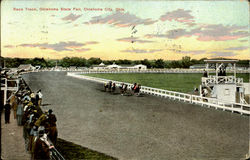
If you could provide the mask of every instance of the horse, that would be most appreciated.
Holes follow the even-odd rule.
[[[111,91],[112,85],[112,81],[109,81],[109,83],[105,83],[104,86],[104,90],[106,93],[107,89],[110,93]]]

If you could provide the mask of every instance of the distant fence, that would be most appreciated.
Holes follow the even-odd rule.
[[[175,69],[97,69],[99,70],[91,69],[42,69],[38,71],[62,71],[73,72],[81,72],[85,74],[90,73],[203,73],[204,71],[204,69],[186,69],[179,68]],[[237,70],[237,73],[250,73],[250,70]],[[227,70],[227,73],[234,73],[233,70]],[[215,70],[211,70],[208,72],[212,73],[215,73]]]
[[[193,104],[197,104],[203,106],[205,106],[209,108],[212,107],[216,109],[221,109],[224,111],[239,112],[237,113],[243,114],[250,115],[250,105],[246,104],[234,103],[227,102],[212,98],[203,97],[195,95],[178,92],[161,89],[143,86],[141,86],[141,92],[146,94],[163,97],[186,102]],[[86,73],[84,72],[68,72],[67,75],[73,77],[97,82],[102,83],[106,83],[110,81],[111,80],[100,78],[87,76],[85,75],[80,75]],[[117,86],[119,86],[123,83],[128,85],[128,88],[131,88],[133,84],[129,83],[121,82],[112,80],[112,82],[116,83]]]

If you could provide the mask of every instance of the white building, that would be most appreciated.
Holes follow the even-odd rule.
[[[145,65],[140,64],[138,65],[118,65],[114,63],[111,65],[106,65],[103,63],[102,63],[98,65],[94,65],[90,66],[93,68],[91,69],[98,70],[105,70],[109,69],[108,70],[112,69],[125,70],[146,70],[147,68],[147,66]]]
[[[245,83],[243,82],[243,78],[237,78],[236,75],[236,62],[238,62],[238,60],[205,60],[206,64],[206,69],[207,75],[202,76],[202,83],[200,86],[200,92],[201,96],[210,98],[214,98],[220,100],[230,103],[243,103],[247,104],[246,97],[249,97],[249,83]],[[230,64],[231,64],[234,74],[232,75],[226,75],[226,67]],[[214,67],[216,68],[215,73],[216,71],[215,75],[211,74],[208,73],[210,72],[209,68]],[[206,91],[207,93],[204,92]]]
[[[107,66],[103,63],[98,64],[100,65],[94,65],[90,66],[93,68],[91,69],[97,70],[101,70],[106,69]]]
[[[108,69],[119,69],[123,66],[118,65],[114,63],[111,65],[109,65],[105,68]]]
[[[148,69],[147,68],[147,66],[145,65],[140,64],[138,65],[133,66],[133,69],[144,70]]]
[[[35,69],[35,67],[30,64],[21,64],[18,68],[19,71],[31,71]]]

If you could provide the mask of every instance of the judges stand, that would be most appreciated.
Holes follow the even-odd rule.
[[[200,86],[200,96],[205,97],[218,99],[219,100],[228,103],[228,104],[233,103],[238,103],[247,104],[246,100],[245,99],[245,92],[249,89],[246,89],[246,85],[244,85],[243,80],[243,78],[237,78],[236,75],[236,62],[238,62],[238,60],[205,60],[206,66],[205,72],[201,80],[202,82]],[[228,75],[227,76],[226,70],[227,69],[234,74]],[[214,72],[215,69],[215,74]]]

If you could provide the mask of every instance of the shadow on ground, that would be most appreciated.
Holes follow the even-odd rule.
[[[63,156],[66,160],[78,160],[82,159],[87,160],[117,160],[119,159],[110,156],[103,153],[98,152],[87,148],[62,139],[58,138],[56,147],[57,149]]]

